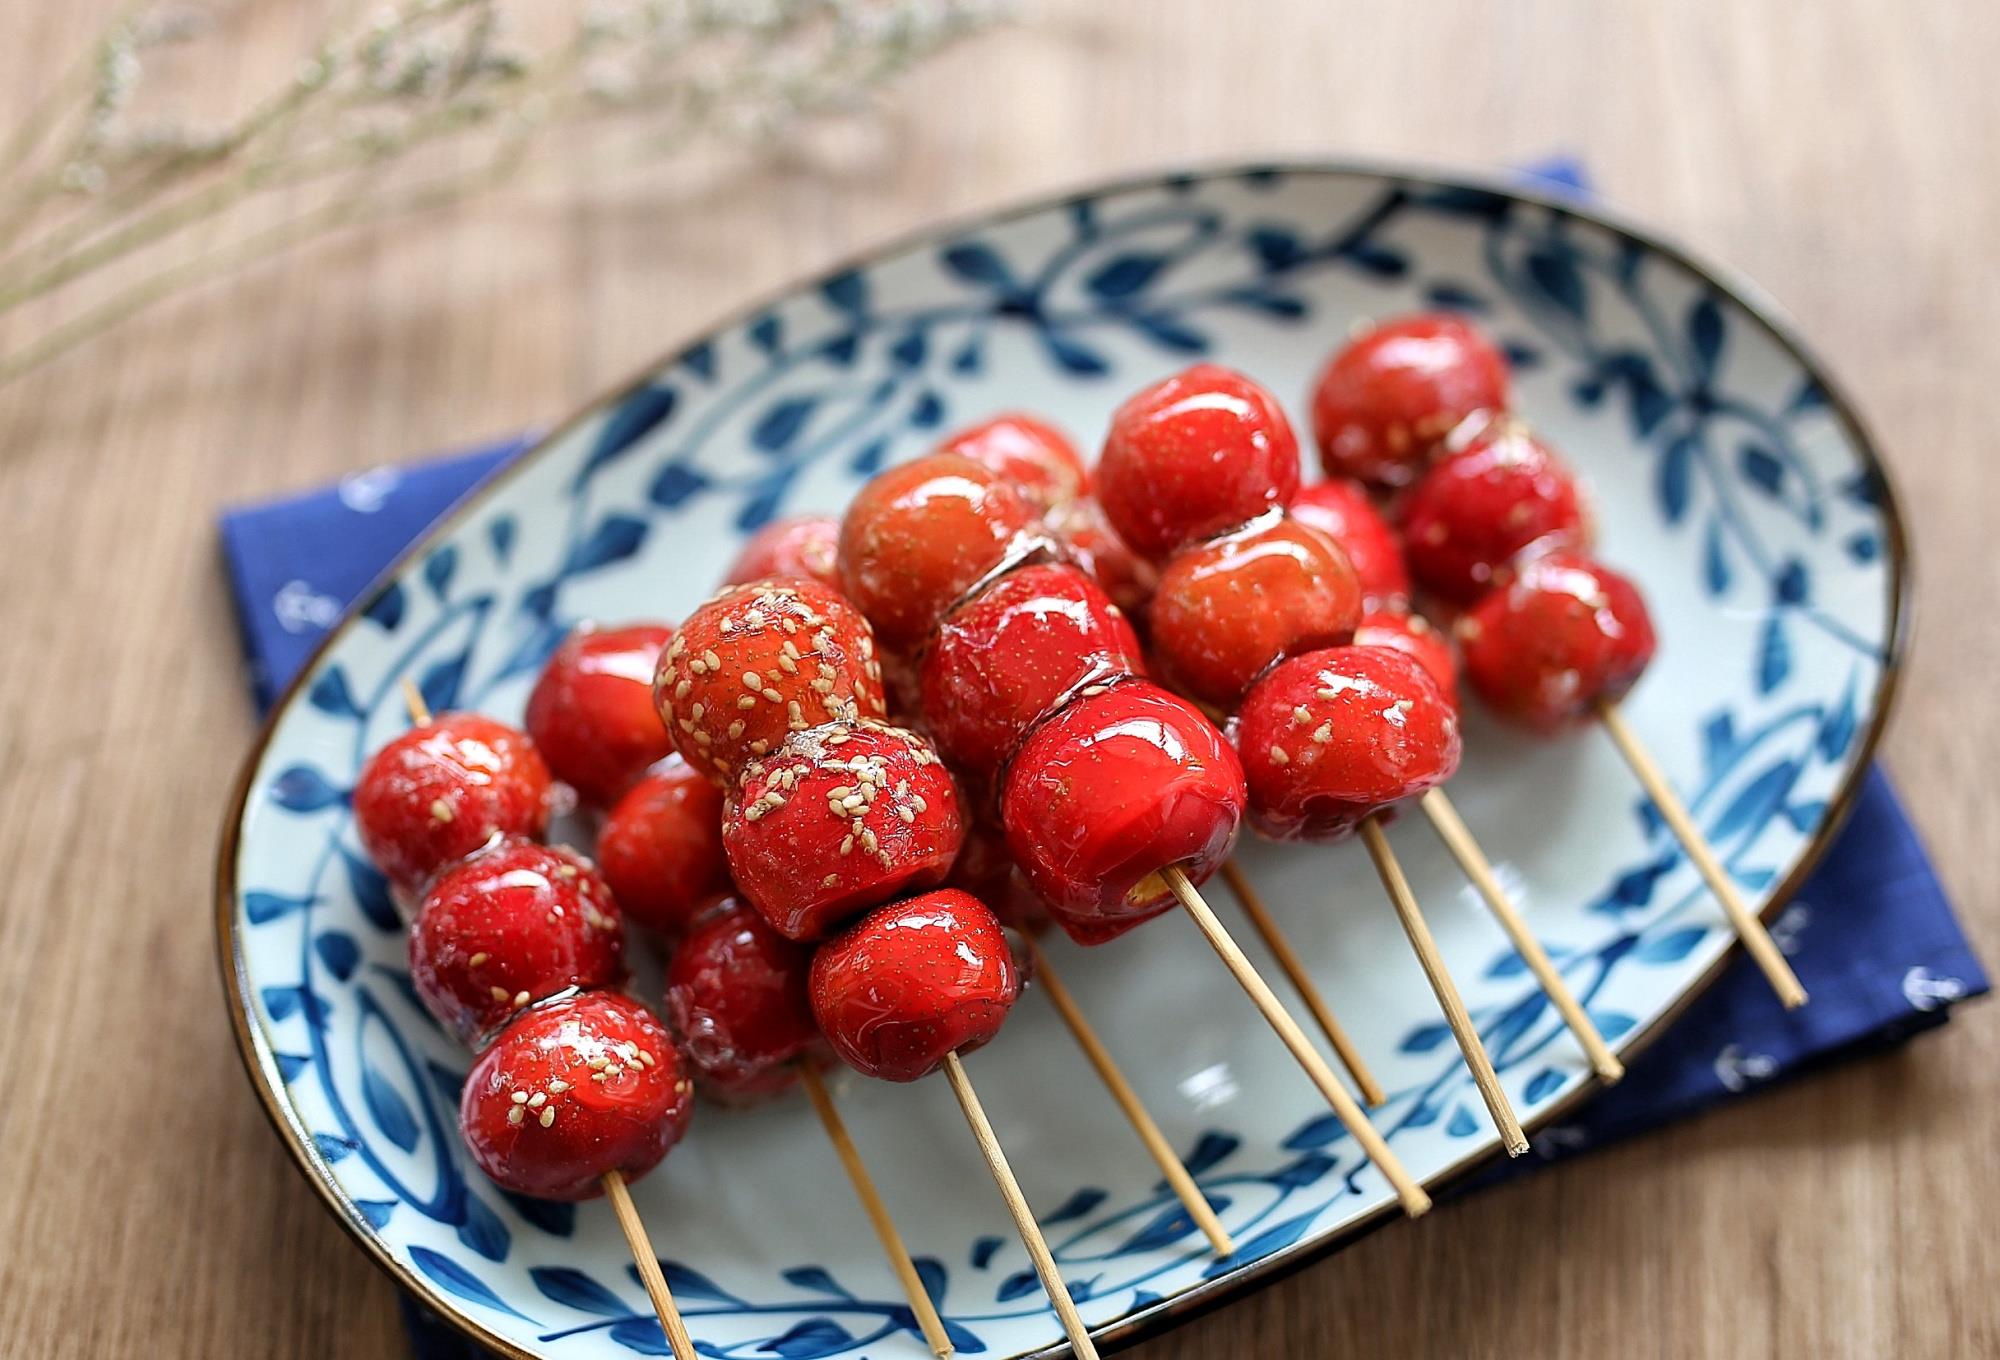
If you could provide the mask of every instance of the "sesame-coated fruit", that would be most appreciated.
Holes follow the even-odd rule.
[[[1212,364],[1199,364],[1133,395],[1114,415],[1095,474],[1096,493],[1117,533],[1137,552],[1154,559],[1235,528],[1289,503],[1299,484],[1298,441],[1277,401],[1267,390],[1237,372]]]
[[[1354,634],[1353,643],[1357,646],[1385,646],[1406,652],[1423,666],[1454,709],[1460,707],[1457,686],[1457,658],[1450,639],[1446,633],[1423,616],[1406,610],[1387,609],[1372,611],[1364,615]]]
[[[772,520],[753,533],[724,577],[724,584],[742,584],[775,577],[804,577],[836,590],[840,588],[837,566],[839,521],[830,515],[810,514]]]
[[[942,889],[882,905],[818,948],[810,971],[812,1009],[822,1032],[840,1058],[866,1075],[906,1083],[934,1072],[950,1054],[970,1052],[996,1035],[1021,990],[1021,975],[1006,934],[994,913],[977,899],[957,890]]]
[[[629,1182],[648,1173],[683,1135],[693,1108],[693,1084],[665,1026],[641,1004],[609,990],[593,990],[535,1006],[512,1021],[476,1061],[465,1082],[460,1105],[460,1128],[475,1165],[505,1190],[537,1198],[576,1201],[601,1195],[603,1176],[616,1170]]]
[[[1410,485],[1444,437],[1474,413],[1504,411],[1508,397],[1508,369],[1504,355],[1470,323],[1448,314],[1419,314],[1385,321],[1368,329],[1335,354],[1317,378],[1310,400],[1314,433],[1328,477],[1351,477],[1373,486],[1391,488]]]
[[[1401,507],[1407,565],[1418,586],[1442,599],[1463,607],[1510,579],[1522,560],[1558,549],[1580,550],[1588,546],[1589,529],[1575,479],[1557,455],[1517,421],[1499,419],[1463,446],[1434,464],[1413,487]]]
[[[796,1080],[796,1062],[820,1039],[808,998],[808,976],[813,950],[779,936],[758,913],[732,900],[706,915],[691,929],[669,961],[665,979],[665,1013],[706,1095],[734,1102],[783,1090]]]
[[[602,873],[627,916],[645,926],[671,936],[678,934],[728,887],[727,866],[721,837],[722,791],[675,754],[655,766],[608,812],[599,834],[596,853]]]
[[[1210,721],[1187,701],[1142,679],[1085,691],[1031,734],[1008,768],[1002,794],[1002,817],[1008,848],[1065,931],[1094,943],[1163,911],[1175,901],[1161,871],[1178,865],[1195,884],[1204,880],[1227,856],[1244,808],[1243,773],[1235,753]]]
[[[467,855],[498,835],[540,836],[548,820],[551,797],[551,773],[526,732],[474,713],[446,713],[395,738],[372,756],[363,769],[352,796],[358,836],[369,857],[394,884],[408,892],[419,888],[440,868]]]
[[[1163,677],[1184,695],[1220,708],[1231,708],[1258,675],[1284,657],[1348,641],[1361,614],[1361,592],[1355,572],[1338,546],[1323,533],[1288,516],[1188,547],[1167,561],[1149,611],[1150,640]]]
[[[1656,649],[1654,632],[1642,595],[1628,578],[1581,554],[1558,552],[1527,562],[1510,584],[1488,595],[1459,618],[1457,630],[1468,685],[1504,721],[1549,734],[1593,717],[1597,703],[1621,699],[1641,675]]]
[[[959,773],[982,782],[995,774],[1031,729],[1068,696],[1089,685],[1144,671],[1139,643],[1128,621],[1094,581],[1078,568],[1064,564],[1036,564],[1013,571],[950,614],[923,657],[921,710],[939,750]]]
[[[619,910],[608,886],[588,860],[567,850],[520,838],[498,842],[439,873],[425,894],[408,938],[411,983],[431,1015],[469,1045],[527,1006],[568,988],[613,985],[622,977],[623,930]]]
[[[555,776],[573,787],[585,805],[602,808],[617,800],[652,765],[674,749],[652,700],[652,684],[660,656],[673,633],[667,625],[642,623],[613,629],[579,628],[550,657],[528,700],[524,725]]]
[[[799,940],[822,939],[855,915],[894,896],[940,883],[950,868],[963,836],[963,816],[953,779],[927,741],[908,730],[879,723],[827,725],[789,736],[777,750],[747,767],[726,808],[722,833],[732,875],[745,897],[784,937]]]
[[[655,701],[680,754],[694,767],[727,786],[747,763],[774,750],[787,734],[825,723],[883,717],[885,710],[881,674],[870,629],[854,607],[830,588],[800,578],[785,578],[727,587],[691,614],[663,654],[654,687]]]
[[[1323,841],[1343,837],[1371,814],[1384,813],[1444,782],[1457,768],[1461,746],[1457,713],[1422,664],[1404,651],[1386,647],[1346,646],[1307,654],[1282,663],[1255,686],[1245,700],[1234,732],[1248,782],[1251,819],[1260,831],[1279,840]]]
[[[1003,414],[948,436],[933,451],[964,456],[997,474],[1042,514],[1082,495],[1088,486],[1088,473],[1083,460],[1071,440],[1063,432],[1033,416],[1018,412]]]
[[[1345,551],[1360,583],[1365,610],[1407,607],[1411,586],[1399,538],[1387,519],[1374,507],[1363,485],[1349,479],[1337,478],[1301,487],[1289,507],[1292,517],[1326,534]]]

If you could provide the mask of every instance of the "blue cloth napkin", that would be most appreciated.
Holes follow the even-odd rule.
[[[1778,925],[1792,964],[1813,999],[1802,1011],[1784,1012],[1756,967],[1743,957],[1631,1066],[1627,1079],[1536,1139],[1536,1155],[1495,1169],[1480,1185],[1685,1116],[1853,1054],[1891,1046],[1948,1021],[1953,1003],[1986,993],[1989,985],[1884,774],[1870,770],[1847,827]],[[516,438],[432,461],[352,475],[332,488],[225,513],[220,531],[258,708],[268,706],[338,616],[410,542],[495,468],[533,441]],[[404,1300],[414,1348],[422,1360],[456,1360],[485,1354],[414,1302]],[[1580,165],[1564,159],[1537,166],[1531,175],[1560,191],[1586,192]]]

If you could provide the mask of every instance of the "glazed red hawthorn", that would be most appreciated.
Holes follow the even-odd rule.
[[[1344,553],[1324,533],[1287,517],[1185,548],[1166,564],[1149,611],[1150,638],[1162,672],[1175,688],[1200,702],[1223,708],[1231,707],[1262,671],[1284,656],[1348,641],[1362,612],[1359,582]]]
[[[1626,577],[1581,554],[1557,551],[1523,565],[1512,583],[1488,595],[1459,618],[1457,629],[1468,684],[1503,720],[1548,733],[1593,716],[1596,702],[1618,700],[1635,684],[1654,653],[1655,636],[1642,595]]]
[[[794,1061],[809,1051],[819,1038],[809,1002],[807,981],[813,950],[780,937],[757,913],[733,901],[704,917],[688,934],[670,960],[665,977],[665,1013],[706,1094],[742,1099],[781,1091],[797,1079]]]
[[[998,474],[964,456],[932,454],[879,474],[858,493],[842,522],[838,564],[845,592],[867,618],[884,647],[904,651],[915,650],[936,624],[974,585],[1024,548],[1024,536],[1036,520],[1035,508]]]
[[[1021,976],[1002,926],[990,909],[964,892],[942,889],[880,906],[816,951],[810,976],[812,1010],[821,1031],[844,1062],[870,1076],[907,1083],[935,1071],[949,1054],[970,1052],[996,1035],[1021,990]]]
[[[1096,497],[1086,496],[1055,508],[1046,522],[1066,558],[1092,577],[1114,603],[1130,617],[1139,618],[1157,586],[1158,570],[1118,536]]]
[[[922,660],[921,711],[942,755],[963,775],[982,780],[997,772],[1029,730],[1073,692],[1092,683],[1144,670],[1138,641],[1130,625],[1097,584],[1074,565],[1031,565],[1007,574],[947,617]]]
[[[837,591],[840,587],[837,565],[838,520],[828,515],[809,514],[772,520],[751,536],[724,577],[724,584],[743,584],[774,577],[805,577]]]
[[[408,938],[411,983],[431,1014],[468,1045],[529,1004],[569,988],[611,985],[622,977],[623,925],[612,893],[589,861],[567,850],[515,837],[495,844],[440,872],[425,894]]]
[[[1266,834],[1282,840],[1327,840],[1346,834],[1370,814],[1385,811],[1445,781],[1456,768],[1462,751],[1456,712],[1421,663],[1403,651],[1385,647],[1347,646],[1311,653],[1284,662],[1257,684],[1246,698],[1235,732],[1247,779],[1252,821]]]
[[[953,779],[929,744],[910,731],[876,722],[820,727],[792,735],[772,754],[746,767],[725,811],[723,837],[731,872],[743,895],[782,935],[795,940],[820,939],[863,910],[900,893],[932,886],[944,880],[962,840],[963,820]]]
[[[1288,509],[1292,517],[1325,533],[1344,550],[1360,583],[1364,608],[1370,611],[1407,605],[1411,582],[1404,562],[1401,542],[1385,517],[1373,506],[1363,485],[1341,477],[1300,488]]]
[[[654,689],[656,703],[681,755],[694,767],[726,785],[746,762],[773,750],[786,734],[825,722],[882,717],[885,711],[881,675],[868,625],[845,599],[825,586],[796,577],[731,586],[695,610],[663,653]]]
[[[1176,864],[1198,884],[1228,855],[1245,803],[1243,772],[1234,752],[1209,720],[1185,700],[1141,679],[1082,693],[1030,735],[1007,770],[1002,797],[1002,819],[1009,850],[1064,929],[1080,940],[1097,941],[1165,910],[1175,902],[1159,871]]]
[[[1222,533],[1289,503],[1299,484],[1299,455],[1295,436],[1274,396],[1249,378],[1215,364],[1198,364],[1135,395],[1115,412],[1096,472],[1096,495],[1121,538],[1141,554],[1158,559],[1177,549]]]
[[[404,890],[415,891],[440,867],[465,856],[499,835],[540,836],[550,812],[551,773],[526,733],[475,713],[446,713],[393,739],[366,762],[352,796],[359,839],[372,860],[392,882]]]
[[[571,785],[586,805],[603,808],[617,799],[653,764],[674,749],[652,700],[652,680],[672,629],[662,624],[639,624],[602,631],[588,625],[572,633],[550,658],[528,700],[524,725],[555,776]]]
[[[1459,707],[1456,657],[1449,638],[1423,616],[1406,610],[1379,610],[1365,613],[1353,637],[1353,645],[1390,647],[1407,653],[1421,664],[1455,710]]]
[[[1367,330],[1335,354],[1317,378],[1311,400],[1313,427],[1326,472],[1332,477],[1352,477],[1374,486],[1399,487],[1414,481],[1431,450],[1470,414],[1505,410],[1508,397],[1508,374],[1505,356],[1472,325],[1449,314],[1420,314],[1386,321]]]
[[[1582,549],[1589,539],[1586,518],[1574,479],[1556,454],[1518,422],[1501,419],[1431,467],[1415,485],[1402,505],[1406,557],[1410,571],[1419,586],[1456,605],[1470,604],[1489,589],[1506,583],[1520,559],[1559,548]]]
[[[1032,415],[1008,412],[949,436],[933,451],[964,456],[997,474],[1041,513],[1083,495],[1088,483],[1087,469],[1073,443],[1059,430]]]
[[[608,813],[598,836],[597,855],[602,874],[626,914],[643,925],[669,935],[678,935],[702,909],[727,889],[726,860],[721,838],[722,791],[673,754],[642,778]]]
[[[476,1061],[464,1084],[460,1110],[461,1132],[475,1164],[504,1189],[536,1198],[576,1201],[598,1196],[603,1175],[613,1170],[634,1181],[649,1172],[681,1137],[691,1116],[693,1087],[665,1026],[644,1006],[612,991],[595,990],[538,1005],[515,1018]]]

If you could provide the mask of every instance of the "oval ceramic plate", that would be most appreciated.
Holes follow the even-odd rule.
[[[778,512],[840,508],[867,474],[923,450],[948,428],[1011,407],[1045,413],[1091,446],[1123,395],[1201,356],[1247,370],[1300,411],[1312,371],[1361,319],[1429,306],[1472,313],[1513,355],[1520,409],[1580,466],[1594,496],[1604,554],[1648,590],[1663,644],[1628,710],[1744,887],[1775,908],[1826,844],[1881,724],[1902,638],[1903,538],[1875,454],[1831,384],[1759,298],[1655,239],[1584,208],[1487,183],[1365,168],[1294,165],[1157,176],[1000,213],[880,251],[707,334],[552,436],[451,515],[346,619],[275,712],[230,812],[220,862],[219,927],[229,997],[253,1083],[309,1178],[378,1262],[471,1334],[507,1354],[581,1358],[665,1353],[607,1207],[545,1205],[505,1196],[469,1166],[455,1131],[456,1092],[469,1058],[429,1021],[410,993],[397,913],[357,846],[345,797],[366,754],[405,725],[397,683],[415,678],[434,709],[465,705],[515,719],[542,658],[576,620],[679,619],[708,592],[748,531]],[[1110,1340],[1161,1324],[1319,1253],[1390,1215],[1393,1199],[1186,920],[1176,914],[1094,952],[1059,947],[1069,981],[1236,1237],[1235,1257],[1212,1260],[1040,997],[1024,998],[1004,1035],[969,1065],[1088,1321]],[[1455,799],[1599,1026],[1622,1049],[1639,1044],[1715,974],[1732,936],[1600,733],[1534,744],[1472,715]],[[926,1351],[809,1110],[795,1097],[745,1113],[703,1108],[686,1143],[636,1191],[694,1335],[709,1355],[920,1357]],[[1497,1140],[1361,849],[1245,846],[1244,858],[1390,1092],[1374,1119],[1415,1174],[1435,1182],[1494,1154]],[[1002,1357],[1060,1349],[1060,1332],[943,1082],[895,1088],[845,1074],[836,1091],[962,1351]],[[1588,1085],[1585,1059],[1426,828],[1406,821],[1391,832],[1518,1111],[1542,1127]]]

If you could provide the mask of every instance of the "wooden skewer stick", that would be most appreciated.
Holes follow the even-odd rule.
[[[412,725],[421,726],[428,725],[432,720],[432,714],[420,689],[413,681],[405,677],[401,682],[401,690]]]
[[[1253,927],[1308,1010],[1356,1086],[1365,1105],[1373,1107],[1383,1104],[1387,1097],[1355,1045],[1339,1023],[1290,942],[1243,871],[1233,859],[1223,862],[1220,872]]]
[[[1407,1214],[1415,1218],[1431,1208],[1430,1196],[1413,1179],[1297,1023],[1285,1009],[1179,866],[1170,866],[1162,872],[1166,883],[1227,967],[1360,1146],[1394,1188]]]
[[[898,1278],[923,1335],[934,1354],[941,1358],[953,1355],[954,1347],[905,1245],[816,1067],[807,1059],[798,1064],[801,1083],[872,1224],[882,1248]]]
[[[1756,962],[1786,1009],[1795,1009],[1807,1003],[1807,993],[1761,920],[1742,898],[1733,880],[1646,748],[1627,723],[1615,702],[1600,701],[1596,708],[1603,727],[1724,910],[1747,951]]]
[[[1007,1205],[1020,1236],[1078,1360],[1098,1360],[1098,1354],[1089,1333],[1061,1277],[1056,1262],[956,1053],[947,1055],[943,1068],[995,1183]]]
[[[648,1235],[622,1174],[614,1170],[603,1175],[602,1183],[675,1360],[700,1360],[676,1306]],[[402,682],[402,694],[413,725],[428,725],[433,717],[419,688],[406,677]]]
[[[1027,944],[1033,962],[1034,976],[1171,1187],[1218,1257],[1233,1254],[1233,1242],[1199,1187],[1077,1005],[1039,945],[1030,939]]]
[[[1520,1156],[1529,1150],[1529,1144],[1433,938],[1403,871],[1375,815],[1362,820],[1359,831],[1435,994],[1483,1100],[1510,1156]]]
[[[1425,793],[1420,802],[1433,827],[1500,924],[1516,950],[1583,1049],[1595,1072],[1607,1084],[1618,1082],[1625,1070],[1515,907],[1488,860],[1442,788],[1434,788]]]
[[[602,1182],[669,1345],[676,1360],[700,1360],[672,1297],[657,1257],[622,1175],[615,1170],[603,1175]]]

